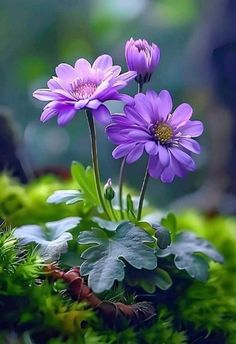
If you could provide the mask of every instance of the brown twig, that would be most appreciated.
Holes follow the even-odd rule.
[[[106,324],[111,327],[119,328],[123,328],[129,326],[139,326],[153,319],[156,315],[155,309],[151,303],[145,301],[129,305],[123,303],[117,302],[116,303],[104,300],[105,301],[100,300],[92,291],[86,284],[84,280],[80,274],[80,270],[78,267],[74,267],[67,272],[65,272],[52,264],[47,266],[46,271],[55,279],[61,279],[65,281],[68,285],[68,290],[70,294],[73,299],[78,301],[83,300],[88,302],[95,310],[99,311],[103,318]]]

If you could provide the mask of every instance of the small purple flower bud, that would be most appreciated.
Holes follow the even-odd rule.
[[[115,197],[115,193],[112,186],[112,181],[110,177],[107,181],[107,182],[104,187],[104,194],[105,200],[106,198],[109,202],[110,201]]]
[[[132,38],[127,41],[125,48],[125,56],[127,65],[129,70],[137,72],[137,77],[134,79],[139,83],[144,83],[149,82],[152,74],[160,59],[160,49],[156,44],[152,43],[151,45],[145,40],[140,40],[142,39],[135,40]]]

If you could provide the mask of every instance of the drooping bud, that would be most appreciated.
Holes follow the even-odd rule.
[[[107,181],[107,182],[104,187],[104,194],[105,200],[106,198],[109,202],[110,201],[115,197],[115,193],[112,186],[112,181],[110,177]]]
[[[143,84],[150,81],[151,76],[160,59],[160,50],[158,46],[154,43],[150,44],[145,40],[140,40],[142,39],[135,40],[132,38],[127,41],[125,48],[125,56],[127,65],[129,70],[137,72],[137,76],[135,79],[137,82]]]

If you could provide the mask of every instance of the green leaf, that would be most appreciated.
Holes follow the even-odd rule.
[[[197,279],[201,281],[205,281],[208,277],[208,265],[206,259],[204,259],[204,256],[222,264],[224,260],[221,254],[217,252],[215,248],[206,240],[202,239],[198,237],[193,233],[189,232],[181,232],[176,235],[175,241],[170,246],[163,250],[159,249],[157,251],[157,257],[166,257],[170,255],[175,255],[174,262],[176,266],[179,270],[186,270],[188,274],[192,277]],[[203,257],[196,254],[203,254]]]
[[[157,265],[157,261],[154,248],[149,247],[146,243],[153,243],[155,240],[142,229],[129,222],[125,222],[118,226],[115,232],[107,232],[101,229],[94,229],[91,231],[85,231],[80,233],[79,238],[79,244],[93,244],[87,250],[82,253],[82,257],[85,261],[81,264],[81,275],[88,275],[88,285],[95,293],[100,293],[111,288],[115,280],[122,281],[124,278],[124,273],[125,261],[137,269],[142,269],[142,268],[150,270],[155,269]]]
[[[78,184],[79,188],[83,191],[84,196],[84,200],[88,203],[94,206],[96,206],[100,204],[98,197],[97,192],[94,176],[94,172],[92,168],[89,166],[85,169],[81,163],[74,161],[73,160],[71,168],[71,172],[72,176]]]
[[[46,257],[53,259],[57,259],[60,254],[66,252],[67,248],[67,242],[73,238],[71,233],[68,233],[68,231],[76,227],[79,223],[81,219],[78,217],[70,217],[57,221],[49,222],[44,225],[46,226],[34,225],[25,225],[15,229],[14,236],[18,239],[20,239],[20,243],[23,245],[33,242],[39,245],[41,254]]]
[[[147,292],[150,293],[154,293],[156,289],[156,287],[162,290],[166,290],[171,287],[172,283],[172,280],[168,272],[160,268],[157,268],[153,270],[144,270],[146,269],[139,270],[131,268],[129,268],[127,273],[127,277],[126,278],[129,285],[134,286],[139,286]]]
[[[175,215],[173,213],[169,213],[166,217],[161,220],[161,225],[169,229],[171,233],[172,239],[174,239],[176,234],[177,228],[177,221]]]
[[[47,202],[47,203],[58,204],[65,203],[66,205],[70,205],[78,202],[83,201],[83,194],[77,190],[56,190],[52,195],[48,197]]]
[[[96,223],[99,227],[108,231],[111,231],[112,232],[116,230],[118,224],[122,222],[121,220],[121,222],[117,222],[105,220],[101,218],[97,217],[91,217],[92,221]]]
[[[171,238],[169,230],[159,225],[153,224],[152,226],[155,230],[156,231],[155,234],[156,238],[158,239],[157,244],[159,248],[164,249],[168,247],[171,243]]]

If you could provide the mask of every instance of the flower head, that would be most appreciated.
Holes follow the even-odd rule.
[[[134,40],[132,37],[126,44],[125,48],[125,52],[126,62],[128,67],[130,71],[136,71],[137,73],[136,81],[140,83],[144,83],[149,81],[153,72],[155,68],[159,62],[160,58],[160,49],[156,44],[152,43],[151,45],[145,40]]]
[[[133,105],[126,105],[124,110],[125,114],[112,115],[113,122],[107,128],[107,132],[108,136],[112,142],[118,145],[113,152],[113,158],[118,159],[126,156],[126,163],[132,163],[139,159],[145,151],[149,156],[148,169],[149,175],[155,178],[160,178],[162,182],[172,182],[175,176],[184,177],[188,171],[195,171],[195,164],[193,160],[190,156],[191,152],[200,154],[200,146],[193,138],[201,135],[204,127],[200,121],[191,121],[192,109],[190,105],[185,103],[181,104],[172,112],[172,100],[168,91],[163,90],[158,94],[151,90],[145,94],[139,93],[134,98],[135,101]]]
[[[107,124],[110,122],[110,114],[107,108],[102,103],[108,100],[122,100],[126,102],[130,100],[129,96],[119,93],[120,89],[126,86],[128,82],[137,76],[135,72],[128,72],[120,75],[121,67],[114,65],[111,56],[107,55],[103,55],[98,57],[92,65],[86,60],[82,58],[77,60],[74,67],[68,64],[63,63],[56,67],[56,76],[48,81],[48,89],[39,89],[34,92],[33,96],[40,100],[49,102],[44,108],[43,112],[40,119],[44,122],[57,115],[57,120],[59,125],[65,125],[74,117],[77,111],[85,108],[91,110],[95,118],[102,123]]]

